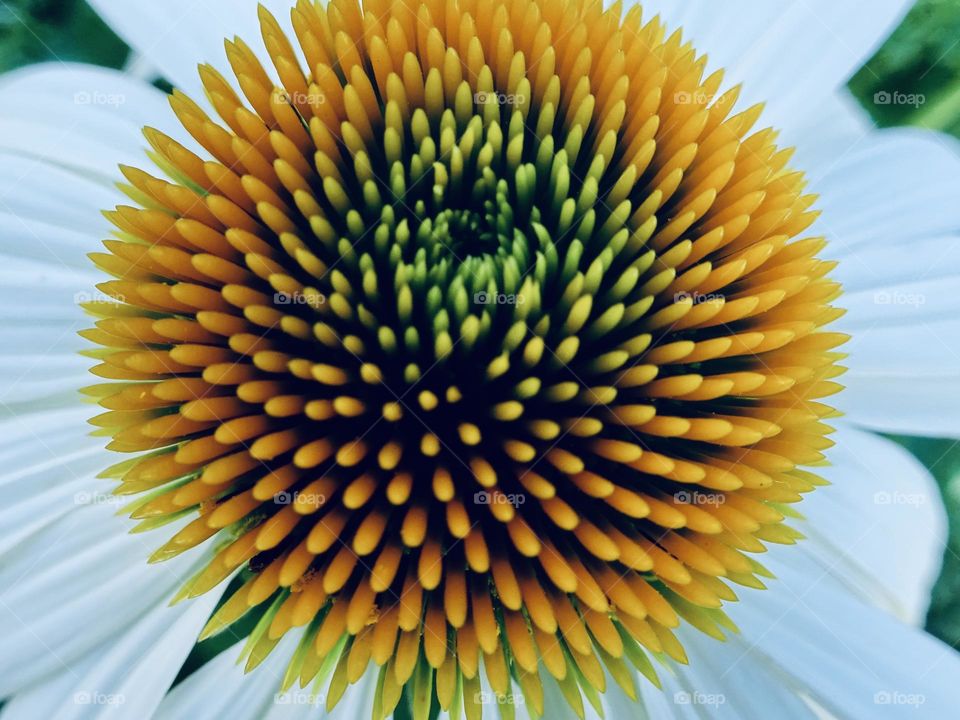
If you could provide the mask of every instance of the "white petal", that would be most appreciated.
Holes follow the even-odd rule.
[[[777,575],[765,591],[739,590],[740,600],[725,607],[742,632],[722,644],[685,626],[679,632],[691,664],[677,667],[675,675],[661,671],[665,691],[658,693],[642,685],[650,717],[723,718],[761,717],[773,706],[785,717],[822,718],[824,709],[840,717],[899,717],[915,703],[935,718],[956,696],[947,678],[960,664],[960,655],[920,631],[912,631],[887,614],[892,610],[911,623],[922,623],[931,586],[938,574],[946,536],[946,520],[937,489],[926,470],[902,449],[887,440],[844,426],[837,435],[838,447],[831,451],[832,466],[820,471],[834,484],[814,491],[800,507],[808,521],[796,524],[809,538],[792,547],[770,546],[770,553],[757,558]]]
[[[841,87],[823,101],[820,112],[806,119],[796,133],[794,142],[794,155],[790,164],[807,174],[812,192],[819,192],[822,178],[832,171],[839,160],[856,151],[875,134],[875,125],[846,87]]]
[[[606,691],[600,696],[605,718],[681,719],[700,720],[709,719],[736,720],[765,717],[774,706],[778,716],[792,720],[813,720],[814,716],[798,692],[798,684],[790,678],[776,672],[774,667],[751,664],[749,672],[727,673],[727,669],[741,659],[744,645],[735,635],[729,643],[720,642],[686,626],[676,631],[690,658],[690,665],[654,663],[662,685],[659,689],[638,673],[633,674],[639,693],[638,702],[630,699],[608,673]],[[576,716],[567,704],[556,683],[547,673],[541,673],[545,696],[545,716],[555,720],[573,720]],[[585,720],[601,720],[601,716],[585,701]]]
[[[0,367],[0,417],[12,414],[20,416],[54,405],[74,408],[80,405],[79,388],[94,384],[96,379],[88,371],[96,362],[78,354],[81,349],[89,348],[90,344],[77,335],[81,329],[92,326],[92,320],[85,316],[77,304],[77,298],[90,298],[92,283],[85,286],[74,275],[57,271],[56,266],[30,262],[33,271],[27,272],[24,263],[4,257],[0,252],[0,282],[5,283],[0,292]],[[86,410],[87,417],[97,414],[93,406]],[[33,283],[42,278],[42,285]]]
[[[119,194],[108,190],[104,184],[42,160],[15,155],[0,149],[0,161],[6,171],[0,175],[0,232],[4,239],[0,247],[0,399],[6,411],[37,410],[56,396],[60,404],[77,405],[79,388],[94,382],[87,369],[95,363],[78,355],[79,350],[90,345],[76,334],[93,323],[77,304],[100,296],[94,286],[105,279],[85,255],[98,248],[100,239],[107,236],[109,226],[98,210],[115,205]],[[0,113],[0,126],[6,120]]]
[[[80,276],[94,269],[85,254],[97,249],[99,240],[105,236],[110,226],[99,210],[113,207],[121,197],[116,191],[90,176],[76,173],[34,158],[24,157],[3,149],[0,154],[5,171],[0,178],[0,225],[4,232],[3,252],[6,256],[45,262],[59,269],[72,269]]]
[[[795,132],[823,111],[823,102],[857,70],[894,28],[912,3],[905,0],[878,0],[874,2],[837,2],[833,0],[803,0],[799,2],[784,0],[689,0],[681,3],[674,0],[646,0],[642,2],[646,16],[658,11],[668,21],[668,29],[683,28],[685,38],[692,39],[696,50],[709,56],[711,69],[726,68],[725,80],[729,84],[744,83],[742,99],[748,103],[765,102],[767,106],[762,122],[784,130],[783,138],[787,144],[796,143],[798,136]]]
[[[819,206],[823,213],[819,226],[832,238],[831,251],[836,258],[856,260],[852,270],[869,276],[885,270],[882,266],[871,264],[866,246],[874,246],[880,241],[903,241],[904,237],[919,239],[955,231],[960,223],[960,207],[954,202],[960,182],[958,176],[960,143],[939,133],[907,128],[874,132],[828,167],[814,190],[821,194]],[[930,258],[926,269],[930,269],[934,258]]]
[[[110,490],[95,475],[116,460],[98,442],[86,435],[86,408],[79,407],[69,411],[59,409],[32,415],[30,424],[17,417],[0,419],[0,467],[4,468],[0,483],[4,501],[0,509],[0,556],[76,507],[98,501]]]
[[[821,194],[822,217],[810,232],[823,234],[831,241],[824,255],[840,261],[833,275],[847,290],[837,303],[848,311],[831,329],[851,333],[852,339],[842,350],[851,354],[846,364],[851,368],[841,381],[849,388],[835,400],[851,421],[881,430],[942,436],[955,434],[960,417],[960,404],[947,399],[960,397],[960,296],[955,290],[960,277],[960,203],[960,144],[935,133],[913,130],[876,132],[835,162],[815,187]]]
[[[223,652],[201,667],[174,688],[162,702],[155,716],[155,720],[172,720],[187,717],[202,719],[220,717],[229,717],[241,720],[246,717],[256,718],[270,706],[265,703],[266,697],[271,700],[282,677],[282,668],[275,650],[259,668],[249,675],[244,675],[242,666],[236,663],[237,650],[235,646]]]
[[[168,104],[164,93],[118,71],[77,64],[56,63],[30,66],[4,75],[0,82],[0,149],[28,158],[39,158],[108,184],[118,179],[117,163],[144,165],[146,141],[141,136],[142,126],[150,125],[186,142],[185,135]],[[52,186],[48,190],[55,196],[73,196],[73,188]],[[30,174],[17,172],[14,178]],[[100,208],[88,208],[92,215]]]
[[[929,601],[930,591],[940,572],[947,533],[947,521],[937,485],[929,473],[913,456],[893,442],[872,434],[841,425],[834,438],[838,445],[829,452],[831,464],[818,472],[833,484],[807,495],[798,508],[808,520],[795,526],[810,539],[782,551],[788,563],[790,552],[808,553],[831,579],[908,622],[922,624]]]
[[[292,720],[311,717],[329,717],[335,720],[364,720],[371,715],[374,689],[379,668],[372,667],[357,684],[351,686],[332,713],[325,712],[325,698],[310,687],[303,689],[296,686],[284,694],[279,693],[285,671],[299,640],[299,633],[290,633],[272,651],[264,662],[249,674],[245,673],[243,665],[237,661],[240,644],[223,652],[191,675],[168,694],[154,720],[171,720],[187,717],[203,720],[227,717],[233,720]]]
[[[76,402],[76,389],[91,382],[86,370],[93,363],[78,356],[76,351],[86,345],[75,334],[92,323],[78,307],[78,302],[100,297],[94,286],[105,279],[87,257],[113,229],[100,211],[128,201],[113,185],[120,177],[118,161],[147,165],[141,129],[147,122],[183,139],[163,93],[113,70],[61,63],[32,66],[1,76],[0,85],[0,160],[5,170],[0,176],[0,291],[0,402],[15,412],[50,403],[52,397]]]
[[[649,705],[659,706],[659,711],[651,712],[651,717],[702,718],[729,720],[765,717],[774,707],[778,717],[794,720],[813,720],[814,715],[801,697],[799,684],[773,665],[744,660],[745,642],[735,634],[724,643],[684,626],[677,633],[689,657],[689,665],[675,667],[675,675],[665,671],[660,672],[664,687],[662,691],[650,690],[644,693],[644,700]]]
[[[837,717],[862,718],[901,718],[920,708],[919,717],[950,717],[959,699],[955,681],[960,671],[960,654],[922,631],[903,624],[882,610],[864,602],[826,577],[816,564],[796,555],[783,554],[784,563],[770,558],[769,567],[778,577],[768,590],[752,593],[748,601],[729,604],[729,615],[740,626],[745,647],[739,657],[726,665],[724,678],[738,672],[748,677],[760,666],[786,678],[819,705]]]
[[[777,576],[764,591],[743,591],[740,600],[725,607],[742,631],[742,638],[732,640],[737,655],[717,662],[709,644],[691,654],[691,670],[700,674],[704,663],[715,663],[718,684],[701,675],[702,692],[710,693],[712,686],[734,688],[738,678],[753,679],[759,673],[770,673],[784,686],[838,717],[901,717],[907,703],[920,703],[926,717],[939,717],[956,699],[955,682],[949,679],[960,669],[960,655],[933,638],[900,622],[889,613],[891,609],[910,622],[922,622],[929,591],[940,565],[946,534],[946,521],[937,490],[927,472],[905,452],[887,440],[844,427],[832,452],[833,466],[823,471],[834,485],[816,490],[801,506],[809,521],[795,525],[809,537],[795,547],[769,546],[769,552],[758,559]]]
[[[190,553],[158,565],[148,565],[145,558],[163,541],[155,536],[128,534],[129,521],[116,515],[117,506],[104,502],[77,507],[22,541],[13,552],[0,558],[0,619],[5,629],[4,652],[0,657],[0,696],[6,696],[68,665],[144,613],[146,609],[168,598],[186,579],[197,558]]]
[[[148,60],[172,83],[199,102],[204,98],[196,67],[204,61],[222,67],[225,63],[224,39],[238,35],[262,58],[266,57],[262,44],[255,0],[206,0],[199,2],[188,0],[168,0],[162,4],[145,0],[126,0],[122,3],[109,0],[91,0],[90,4],[123,39]],[[283,27],[287,28],[293,3],[288,0],[267,0],[261,3],[271,10]],[[270,63],[268,59],[264,64],[270,69]]]
[[[197,636],[216,604],[219,593],[213,592],[191,602],[186,602],[172,608],[162,604],[156,606],[116,638],[112,638],[93,650],[81,660],[57,671],[53,676],[16,695],[4,710],[3,720],[24,720],[40,717],[55,717],[59,720],[89,720],[93,718],[147,718],[152,716],[196,641]]]

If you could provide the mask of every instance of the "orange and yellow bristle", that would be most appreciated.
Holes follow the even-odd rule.
[[[130,460],[110,469],[144,529],[180,520],[182,526],[152,558],[160,561],[201,545],[215,552],[181,594],[193,597],[235,578],[204,634],[220,632],[251,612],[257,620],[246,644],[247,667],[257,665],[288,631],[301,637],[284,682],[321,685],[331,706],[374,665],[379,667],[374,716],[390,715],[406,691],[420,717],[434,704],[480,717],[481,669],[496,694],[520,692],[534,714],[543,714],[542,667],[579,713],[605,689],[605,671],[634,697],[634,668],[657,684],[651,657],[686,661],[673,629],[683,620],[718,639],[734,628],[720,607],[738,598],[730,585],[762,588],[764,543],[792,543],[800,534],[784,523],[790,505],[822,481],[805,467],[822,463],[832,409],[819,401],[837,390],[842,335],[820,330],[839,314],[830,263],[816,259],[824,241],[802,236],[817,214],[771,129],[752,132],[760,107],[733,113],[737,89],[718,95],[721,73],[704,77],[705,58],[635,6],[604,9],[600,0],[368,0],[299,1],[292,10],[293,39],[261,8],[262,37],[273,66],[269,73],[241,38],[225,43],[236,86],[206,64],[199,71],[216,119],[178,91],[169,102],[204,157],[154,129],[144,131],[163,178],[125,166],[123,187],[134,203],[107,213],[119,231],[92,260],[114,278],[98,287],[118,301],[90,303],[99,384],[85,390],[107,411],[92,420]]]

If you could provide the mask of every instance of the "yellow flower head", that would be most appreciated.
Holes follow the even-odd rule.
[[[119,231],[92,260],[114,278],[98,286],[119,302],[90,303],[99,384],[86,390],[107,410],[93,420],[130,459],[110,469],[142,529],[180,522],[154,561],[203,546],[210,562],[182,590],[191,598],[233,580],[204,634],[220,632],[248,616],[247,667],[257,665],[287,632],[301,637],[285,682],[318,683],[331,705],[373,665],[379,667],[375,716],[391,713],[407,687],[417,715],[426,716],[432,703],[480,716],[480,666],[495,694],[519,692],[535,715],[543,712],[542,667],[578,712],[605,687],[605,671],[634,697],[632,664],[656,684],[651,658],[686,660],[673,631],[682,620],[719,639],[733,627],[720,606],[736,599],[732,584],[761,589],[765,570],[752,554],[800,536],[783,523],[789,505],[822,481],[804,469],[821,461],[832,410],[818,401],[837,390],[840,335],[819,330],[838,315],[820,238],[801,238],[817,214],[771,129],[751,132],[761,107],[734,112],[737,89],[718,96],[721,73],[704,78],[705,58],[635,6],[604,9],[600,0],[363,0],[299,1],[292,11],[293,39],[262,9],[263,42],[274,67],[268,72],[241,38],[225,43],[237,88],[206,64],[199,69],[215,118],[178,91],[169,100],[185,129],[207,153],[202,157],[157,130],[145,130],[160,175],[124,166],[131,205],[107,213]]]

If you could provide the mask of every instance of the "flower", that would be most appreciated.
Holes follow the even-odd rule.
[[[859,715],[948,703],[953,652],[891,619],[878,604],[917,620],[935,567],[943,523],[925,472],[866,428],[932,433],[943,426],[921,406],[942,366],[910,352],[926,334],[955,343],[944,283],[921,279],[956,220],[945,199],[955,190],[953,149],[935,135],[870,136],[832,91],[851,67],[849,11],[826,6],[735,13],[692,4],[680,25],[728,67],[771,42],[771,60],[740,69],[746,95],[763,94],[823,197],[824,219],[769,129],[750,134],[761,106],[744,104],[680,37],[640,12],[537,0],[519,5],[372,3],[365,15],[349,3],[295,6],[291,33],[262,9],[263,64],[241,35],[226,45],[239,93],[213,66],[200,66],[203,93],[222,122],[178,89],[169,100],[179,123],[164,124],[156,93],[112,72],[70,69],[71,118],[119,144],[141,123],[163,180],[127,161],[123,146],[103,154],[87,142],[64,151],[39,128],[19,133],[7,214],[38,240],[5,271],[45,299],[17,306],[23,322],[3,329],[44,357],[6,391],[11,403],[30,407],[10,430],[38,438],[29,459],[12,450],[9,481],[42,477],[9,508],[12,600],[0,606],[22,630],[6,682],[13,711],[36,712],[31,691],[49,700],[67,665],[72,710],[111,704],[134,717],[199,709],[203,714],[320,703],[383,717],[409,692],[417,717],[438,706],[583,712],[636,698],[655,716],[681,714],[691,705],[752,717],[775,702],[797,714]],[[181,8],[184,22],[155,39],[150,5],[103,5],[102,14],[180,88],[198,89],[183,68],[204,44],[184,40],[215,19],[240,22],[218,4]],[[97,323],[81,332],[102,382],[84,391],[106,411],[92,419],[113,450],[135,454],[117,465],[77,434],[71,357],[48,351],[79,327],[37,273],[56,273]],[[196,639],[218,633],[244,640],[245,679],[216,657],[163,697]],[[838,318],[832,273],[846,282],[851,359],[843,422],[820,399],[835,392],[844,334],[820,327]],[[816,469],[836,483],[804,500],[806,543],[770,553],[762,566],[753,554],[800,537],[793,504],[822,481],[803,466],[821,466],[829,421],[840,428],[835,469]],[[68,79],[46,69],[15,73],[0,93],[50,106]],[[95,207],[106,207],[115,233],[91,259],[116,279],[105,282],[78,260]],[[885,191],[918,244],[902,251],[875,214]],[[744,42],[774,16],[782,27],[754,46],[713,39],[733,17]],[[866,46],[896,15],[900,4],[890,2],[859,31]],[[841,33],[835,51],[812,63],[807,36],[822,38],[823,28]],[[107,518],[128,495],[137,534],[128,539]],[[40,573],[46,551],[74,535],[78,552]],[[124,160],[121,204],[102,190],[113,159]],[[143,548],[159,532],[170,538],[151,558],[166,562],[145,569]],[[877,530],[891,523],[918,537],[908,546]],[[912,163],[937,181],[917,192]],[[95,474],[121,481],[114,495],[104,495]],[[175,587],[192,601],[161,609]],[[50,480],[51,467],[77,474]]]
[[[816,219],[800,173],[790,172],[769,131],[751,134],[760,106],[734,114],[736,88],[712,101],[723,75],[702,78],[702,61],[656,20],[644,24],[639,10],[570,9],[566,27],[555,3],[537,1],[512,14],[506,5],[418,9],[415,26],[406,5],[316,8],[302,2],[292,13],[298,50],[266,9],[260,9],[262,37],[284,86],[276,88],[245,42],[227,41],[227,58],[251,110],[214,68],[201,66],[201,80],[222,124],[177,90],[170,103],[183,126],[214,160],[207,161],[152,127],[145,134],[170,181],[123,166],[134,207],[120,206],[106,215],[123,235],[91,258],[114,278],[96,287],[112,299],[83,305],[99,320],[82,335],[102,347],[94,374],[109,381],[85,390],[106,410],[91,421],[111,435],[110,450],[143,454],[109,469],[140,528],[189,519],[150,559],[166,560],[201,545],[217,550],[177,596],[197,597],[236,577],[200,637],[233,628],[245,615],[258,619],[245,647],[249,671],[288,633],[301,637],[280,690],[317,683],[331,708],[372,667],[379,668],[375,715],[391,713],[408,690],[421,717],[434,696],[441,710],[481,704],[480,661],[496,698],[510,698],[516,681],[535,714],[544,713],[542,665],[581,715],[583,696],[605,690],[604,668],[635,699],[634,667],[659,686],[649,655],[688,660],[674,632],[682,619],[719,639],[733,626],[720,607],[737,598],[730,583],[761,589],[769,571],[747,554],[797,538],[780,509],[823,481],[798,467],[821,461],[833,410],[819,400],[836,392],[842,334],[817,331],[840,314],[829,304],[840,292],[816,254],[825,241],[797,238]],[[299,52],[314,72],[299,71]]]

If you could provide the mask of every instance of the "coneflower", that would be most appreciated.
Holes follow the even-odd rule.
[[[504,697],[517,686],[534,714],[543,713],[542,667],[579,714],[605,690],[605,672],[634,697],[632,665],[656,685],[653,658],[686,661],[673,629],[684,621],[719,639],[734,628],[720,606],[737,598],[732,585],[762,589],[764,543],[794,543],[790,505],[822,481],[806,469],[821,463],[833,410],[819,401],[836,391],[842,335],[819,330],[840,313],[829,304],[840,292],[817,254],[824,240],[803,235],[817,215],[773,130],[752,131],[761,107],[734,112],[737,89],[718,95],[722,74],[704,76],[705,58],[636,7],[556,0],[331,1],[328,5],[300,0],[292,12],[295,44],[261,7],[262,34],[279,86],[240,37],[225,44],[242,96],[210,65],[199,69],[216,120],[178,90],[169,99],[184,128],[214,158],[207,161],[156,129],[145,130],[159,175],[123,166],[131,204],[106,213],[118,230],[92,260],[114,278],[97,286],[119,302],[90,302],[99,384],[85,390],[107,411],[92,420],[129,459],[110,469],[142,530],[189,518],[152,559],[163,560],[204,544],[212,558],[180,593],[190,598],[235,579],[204,633],[218,633],[248,614],[255,620],[245,648],[248,669],[260,663],[287,632],[301,633],[283,685],[318,683],[331,707],[373,664],[380,666],[374,717],[389,715],[407,690],[418,718],[438,707],[480,717],[481,675]]]

